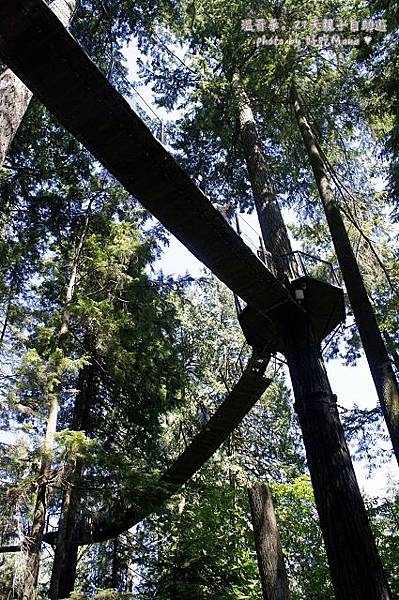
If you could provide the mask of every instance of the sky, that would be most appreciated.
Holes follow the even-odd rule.
[[[363,355],[354,367],[342,364],[341,358],[328,361],[326,366],[332,388],[338,399],[338,404],[347,409],[352,408],[355,404],[364,409],[370,409],[375,407],[378,401],[374,386],[366,360]],[[370,473],[369,466],[366,462],[354,461],[354,466],[360,487],[368,496],[381,497],[390,494],[399,481],[399,471],[395,460],[392,458]],[[161,259],[154,265],[156,269],[175,276],[189,274],[194,277],[202,275],[204,267],[174,236],[170,234],[170,243],[165,248]],[[153,91],[149,87],[141,86],[136,86],[140,96],[134,94],[134,100],[138,102],[147,113],[153,118],[156,113],[163,122],[172,121],[176,118],[177,112],[168,113],[163,109],[156,107]],[[130,79],[137,81],[137,60],[139,53],[133,41],[125,52]],[[259,236],[259,226],[255,214],[240,216],[245,219],[244,229],[248,234],[253,245],[257,245],[257,233]],[[295,221],[295,216],[292,211],[282,211],[287,224]],[[183,60],[184,54],[182,50],[174,48],[174,52]],[[300,244],[292,239],[293,250],[300,249]],[[388,443],[386,457],[390,455]]]

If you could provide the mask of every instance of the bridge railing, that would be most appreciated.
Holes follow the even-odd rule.
[[[166,124],[146,101],[136,88],[132,87],[132,95],[128,98],[129,103],[133,110],[137,113],[153,134],[162,144],[167,145],[167,141]]]
[[[304,277],[311,277],[335,286],[340,286],[340,282],[336,272],[332,264],[316,256],[300,251],[296,251],[283,255],[276,255],[271,253],[264,248],[263,240],[257,231],[240,215],[235,215],[235,228],[245,242],[258,257],[276,277],[290,281]]]
[[[303,277],[310,277],[331,285],[340,286],[339,278],[332,264],[316,256],[300,251],[296,251],[280,256],[276,256],[275,260],[281,265],[281,269],[290,281]]]
[[[250,248],[275,276],[278,277],[278,270],[279,266],[275,260],[275,256],[264,248],[262,237],[261,237],[258,232],[240,215],[235,214],[235,221],[236,231]]]

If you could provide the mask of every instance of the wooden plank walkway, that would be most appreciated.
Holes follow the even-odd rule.
[[[202,192],[182,169],[131,108],[126,100],[114,89],[49,8],[42,0],[2,0],[0,4],[0,57],[48,108],[58,119],[108,170],[121,184],[222,281],[241,298],[265,315],[274,307],[286,302],[295,302],[287,288],[278,280],[246,245]]]
[[[203,428],[193,439],[185,450],[159,478],[159,487],[154,491],[133,490],[133,495],[125,498],[117,498],[112,511],[97,512],[94,520],[83,521],[76,543],[81,545],[100,542],[112,539],[128,530],[155,511],[160,509],[166,500],[175,493],[179,492],[182,485],[188,482],[193,475],[201,468],[240,423],[249,411],[261,397],[272,381],[264,377],[262,372],[266,369],[269,357],[262,358],[262,370],[257,372],[255,359],[251,358],[241,377],[226,398]],[[44,537],[45,542],[54,544],[57,532],[48,532]]]
[[[240,423],[252,407],[270,385],[271,381],[251,372],[244,372],[241,378],[223,403],[201,432],[197,435],[182,454],[162,476],[160,480],[164,482],[181,485],[189,480],[192,476],[214,453],[228,436]]]

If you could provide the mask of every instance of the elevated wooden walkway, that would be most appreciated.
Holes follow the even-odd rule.
[[[179,492],[182,485],[188,482],[191,478],[207,461],[240,423],[249,411],[261,397],[271,383],[264,375],[269,359],[269,355],[261,356],[253,355],[239,380],[216,411],[203,428],[193,439],[184,451],[172,464],[159,479],[159,486],[155,493],[147,492],[140,494],[140,490],[130,490],[130,496],[116,499],[113,510],[104,512],[99,511],[95,514],[95,519],[83,520],[78,537],[74,542],[80,545],[105,541],[114,538],[135,525],[155,511],[160,509],[165,501],[175,493]],[[47,543],[54,544],[58,532],[50,532],[45,535],[44,539]]]
[[[204,428],[193,440],[182,454],[162,476],[159,481],[181,485],[190,479],[193,475],[214,453],[233,430],[238,426],[249,411],[270,385],[271,381],[263,377],[263,372],[259,372],[256,367],[256,358],[252,357],[245,371],[224,402],[210,419]],[[263,364],[263,371],[265,370],[270,357],[259,359]]]
[[[59,120],[109,171],[136,198],[207,267],[243,300],[265,315],[274,307],[287,302],[295,302],[288,290],[245,244],[203,193],[192,181],[132,109],[124,98],[115,90],[49,8],[42,0],[0,0],[0,57]]]

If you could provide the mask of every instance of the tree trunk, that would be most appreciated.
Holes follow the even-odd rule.
[[[10,69],[6,69],[0,76],[0,167],[3,166],[9,147],[13,139],[27,109],[33,95],[30,91],[14,73]]]
[[[292,93],[292,101],[300,129],[322,202],[335,250],[365,353],[373,379],[382,410],[388,429],[396,458],[399,464],[399,387],[369,298],[345,226],[339,207],[335,201],[334,195],[324,163],[311,127],[307,120],[302,108],[297,92],[293,88]]]
[[[399,356],[395,343],[392,339],[389,333],[385,330],[383,333],[383,335],[385,342],[386,347],[392,358],[392,361],[395,366],[396,371],[399,372]]]
[[[7,304],[5,310],[4,316],[4,320],[1,328],[0,339],[0,350],[2,349],[6,334],[8,326],[12,304],[14,298],[16,294],[17,283],[18,265],[18,261],[13,267],[10,285],[7,296]]]
[[[65,561],[61,573],[59,581],[58,594],[57,598],[68,598],[75,588],[76,574],[76,570],[78,565],[79,551],[79,545],[72,543],[72,537],[70,543],[66,546],[67,551],[65,557]],[[77,519],[71,523],[70,530],[73,535],[78,525]],[[77,497],[79,503],[77,503],[74,513],[75,518],[78,517],[80,506],[80,497]]]
[[[64,494],[54,556],[49,593],[49,599],[67,598],[73,590],[76,577],[76,572],[78,553],[78,545],[73,543],[79,526],[79,521],[81,501],[81,486],[84,464],[83,459],[77,459],[70,475]],[[79,375],[78,387],[79,391],[75,402],[73,422],[72,428],[76,431],[87,431],[90,411],[95,395],[94,390],[94,371],[91,364],[82,369]]]
[[[335,397],[332,393],[322,359],[320,345],[316,340],[310,325],[309,316],[293,305],[288,304],[281,309],[280,326],[296,401],[295,405],[302,431],[308,465],[312,480],[320,523],[329,562],[332,580],[337,600],[388,600],[390,595],[346,444],[336,405]],[[239,74],[235,73],[233,82],[242,125],[241,138],[251,180],[260,168],[264,180],[271,181],[268,167],[258,139],[255,122],[247,96],[240,80]],[[266,195],[262,217],[267,224],[270,209],[270,226],[261,228],[263,235],[267,235],[265,245],[272,253],[279,254],[282,248],[289,248],[289,241],[283,239],[286,234],[286,228],[281,226],[282,216],[277,217],[278,208],[277,201],[270,202],[270,186],[263,186]],[[257,189],[257,182],[252,182],[253,189]]]
[[[269,487],[263,484],[255,484],[248,492],[252,518],[257,556],[262,589],[263,600],[289,600],[289,591],[288,580],[283,557],[281,544],[274,509],[272,497]]]
[[[32,93],[10,69],[6,69],[0,76],[0,168],[3,166],[9,147],[17,131],[32,98]],[[66,27],[67,27],[72,17],[76,4],[76,0],[55,0],[51,4],[52,10]]]
[[[34,600],[36,597],[36,589],[38,580],[40,561],[40,550],[43,537],[46,519],[47,497],[48,484],[51,474],[51,461],[53,444],[56,428],[58,409],[58,402],[57,395],[53,393],[50,402],[45,439],[42,451],[42,456],[38,480],[38,484],[35,505],[33,514],[32,525],[29,535],[26,539],[24,544],[26,553],[25,572],[25,578],[23,583],[22,600]]]
[[[78,556],[78,545],[73,543],[74,536],[79,526],[79,521],[81,505],[81,487],[84,464],[82,460],[77,460],[69,481],[65,490],[62,505],[62,511],[58,529],[58,533],[48,596],[49,600],[56,600],[59,598],[68,598],[70,594],[74,589]]]
[[[119,581],[119,562],[118,558],[119,544],[119,537],[115,537],[112,543],[112,553],[111,576],[111,588],[117,592]]]
[[[336,600],[388,600],[390,595],[354,471],[336,405],[336,399],[331,390],[324,366],[319,342],[315,340],[306,314],[297,310],[285,315],[282,324],[284,332],[285,352],[295,396],[295,409],[298,415],[306,451],[307,463],[311,476],[320,523],[326,549]]]
[[[54,437],[56,432],[58,409],[58,401],[60,390],[59,385],[54,389],[49,390],[48,397],[50,405],[39,473],[37,492],[31,531],[24,544],[26,553],[26,562],[25,566],[26,576],[23,585],[23,591],[22,596],[23,600],[34,600],[36,596],[36,588],[38,579],[40,562],[40,551],[43,538],[46,519],[46,508],[49,483],[50,479]],[[69,309],[73,298],[81,252],[88,227],[91,205],[90,201],[86,214],[85,222],[72,259],[70,276],[66,288],[61,325],[56,346],[63,352],[69,325]]]
[[[287,231],[278,203],[271,179],[268,167],[265,160],[261,144],[259,140],[253,115],[249,100],[241,83],[240,75],[236,72],[233,76],[232,83],[239,109],[240,135],[251,185],[253,192],[254,200],[266,250],[276,255],[282,255],[292,252],[292,250]]]

